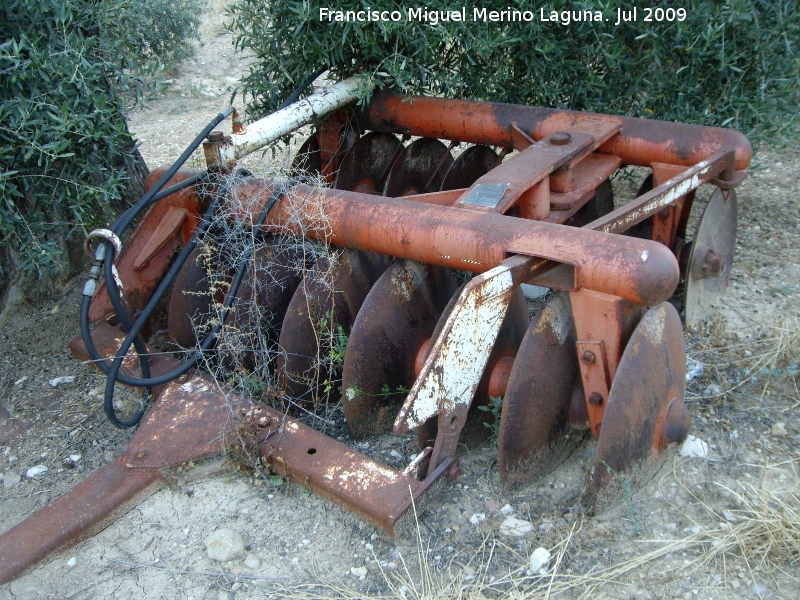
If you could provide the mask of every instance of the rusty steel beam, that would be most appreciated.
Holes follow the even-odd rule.
[[[571,130],[585,120],[596,119],[621,125],[621,132],[602,145],[599,152],[617,155],[627,164],[646,166],[658,162],[689,166],[706,159],[722,148],[734,148],[736,152],[735,170],[740,171],[747,169],[752,157],[752,148],[746,137],[737,131],[719,128],[593,113],[496,103],[424,97],[378,92],[372,98],[368,109],[361,117],[364,128],[419,136],[443,138],[471,143],[512,146],[515,140],[514,127],[528,134],[536,141],[558,132]]]
[[[163,485],[164,481],[160,471],[156,469],[130,469],[125,466],[123,457],[101,468],[71,490],[0,536],[0,584],[7,583],[52,552],[75,544],[101,530]]]
[[[267,228],[285,232],[297,227],[296,215],[323,215],[317,222],[318,229],[304,231],[309,237],[337,245],[480,273],[495,267],[511,255],[517,254],[544,259],[567,265],[572,269],[565,289],[587,288],[619,296],[643,305],[655,305],[667,299],[677,286],[679,275],[678,264],[673,254],[661,244],[647,240],[493,214],[417,202],[412,199],[380,197],[353,192],[314,188],[299,184],[276,204],[266,224]],[[268,201],[274,184],[266,180],[244,182],[236,191],[238,196],[251,198],[249,213],[240,217],[254,221],[261,205]]]

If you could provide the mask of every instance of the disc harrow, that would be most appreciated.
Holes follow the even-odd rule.
[[[123,361],[120,380],[149,390],[153,403],[123,456],[0,538],[0,581],[8,581],[50,551],[89,535],[127,504],[164,482],[163,469],[219,454],[245,439],[266,466],[394,535],[458,474],[458,444],[479,443],[496,431],[500,480],[508,487],[527,485],[557,467],[586,436],[596,438],[595,464],[587,466],[586,507],[601,507],[621,481],[648,477],[669,448],[685,440],[691,423],[684,401],[686,363],[681,316],[667,300],[684,281],[686,321],[695,324],[727,286],[735,246],[736,186],[745,178],[752,151],[746,138],[730,130],[541,108],[375,93],[365,108],[356,108],[353,95],[364,84],[347,79],[228,135],[217,132],[201,136],[209,171],[201,173],[175,167],[152,172],[141,208],[148,210],[118,258],[107,239],[96,248],[92,278],[84,291],[84,336],[72,344],[73,353],[82,360]],[[278,358],[267,365],[283,397],[302,410],[285,413],[227,387],[193,364],[185,366],[164,352],[124,358],[134,338],[141,347],[150,343],[145,333],[166,327],[172,344],[208,358],[222,323],[254,336]],[[341,399],[345,421],[354,439],[416,431],[420,452],[404,471],[391,468],[301,422],[304,413]],[[242,203],[230,204],[224,182],[238,159],[313,120],[317,130],[300,148],[293,166],[302,177],[283,182],[238,177],[233,192]],[[197,242],[204,212],[217,210],[250,228],[257,246],[213,286],[208,277],[215,256]],[[647,167],[651,173],[637,197],[616,207],[609,180],[623,164]],[[225,368],[253,371],[264,368],[264,353],[222,349],[214,360]],[[287,231],[332,248],[312,265],[302,251],[280,249]],[[697,189],[704,184],[717,186],[694,233],[686,232]],[[124,289],[124,307],[114,286],[94,287],[108,261],[114,262]],[[524,297],[522,283],[548,291],[536,300]],[[165,311],[149,310],[172,285]],[[184,188],[158,198],[161,187],[183,183]],[[330,360],[333,342],[340,362]]]

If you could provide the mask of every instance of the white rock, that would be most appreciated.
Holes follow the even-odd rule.
[[[244,561],[245,567],[251,570],[257,570],[261,566],[261,562],[259,558],[252,554],[248,554]]]
[[[367,577],[368,571],[366,567],[362,566],[363,567],[354,567],[350,569],[351,574],[359,578],[359,580],[363,580]]]
[[[733,515],[733,514],[726,510],[722,512],[722,515],[726,520],[727,521],[731,523],[735,523],[739,522],[739,519]]]
[[[74,463],[79,461],[82,457],[81,454],[70,454],[69,456],[70,460]]]
[[[531,522],[514,517],[508,517],[500,524],[500,533],[509,536],[522,537],[533,531],[534,526]]]
[[[16,473],[12,471],[6,471],[4,475],[3,484],[5,488],[11,487],[17,485],[21,481],[21,477]]]
[[[546,549],[542,547],[537,547],[530,556],[530,560],[528,569],[528,573],[532,575],[538,572],[543,575],[546,573],[546,566],[552,558],[551,553]]]
[[[222,562],[230,560],[240,555],[244,552],[244,542],[240,534],[232,529],[224,528],[220,528],[210,535],[205,541],[208,556],[213,560],[222,561]]]
[[[681,448],[680,453],[681,457],[696,458],[700,458],[704,459],[708,458],[708,446],[706,442],[695,437],[696,436],[689,435]]]
[[[401,454],[395,450],[393,450],[390,452],[390,456],[398,460],[403,458]]]
[[[788,435],[786,428],[785,423],[779,422],[773,425],[771,429],[771,435],[777,437],[782,437]]]
[[[687,382],[692,380],[703,375],[705,370],[704,365],[694,359],[688,358],[687,363],[686,380]]]
[[[55,387],[61,384],[65,384],[74,382],[75,378],[74,376],[64,376],[58,377],[53,379],[48,382],[50,386]]]
[[[500,512],[505,515],[508,516],[515,514],[515,509],[509,504],[505,504],[501,509],[500,507]]]
[[[33,466],[26,471],[26,476],[29,478],[34,478],[48,471],[48,468],[42,464]]]
[[[67,566],[71,568],[75,566],[77,563],[77,558],[74,556],[73,556],[66,562]]]
[[[474,513],[470,518],[470,523],[474,525],[478,525],[480,522],[485,521],[486,517],[486,513]]]

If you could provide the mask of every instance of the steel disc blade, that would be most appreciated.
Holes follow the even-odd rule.
[[[396,197],[438,191],[453,161],[447,146],[437,139],[429,138],[420,138],[415,141],[405,148],[395,161],[391,169],[382,194],[391,197]]]
[[[292,173],[299,175],[303,174],[315,177],[321,174],[322,168],[319,143],[315,134],[303,143],[297,152],[292,163]]]
[[[281,382],[288,396],[302,405],[312,405],[322,401],[334,401],[338,399],[339,379],[347,336],[364,299],[374,283],[388,266],[389,258],[382,255],[345,249],[340,256],[333,261],[323,258],[307,273],[294,293],[283,321],[279,340],[280,352],[278,366]]]
[[[738,206],[735,191],[728,191],[727,200],[718,188],[712,195],[698,224],[691,250],[685,278],[685,316],[687,326],[698,324],[708,316],[713,300],[724,294],[728,287],[736,243],[736,237]]]
[[[304,258],[301,251],[296,247],[281,248],[275,237],[270,237],[264,245],[257,248],[237,293],[233,311],[227,326],[231,334],[219,343],[227,367],[232,368],[240,366],[250,371],[269,366],[263,361],[269,361],[277,343],[281,325],[291,300],[300,282]]]
[[[497,411],[490,395],[491,374],[502,359],[511,359],[516,353],[528,328],[529,322],[527,302],[522,291],[518,286],[510,303],[493,349],[490,355],[483,375],[477,387],[470,406],[466,424],[461,435],[461,443],[471,446],[481,443],[491,435],[496,426]],[[418,429],[418,443],[421,449],[432,445],[435,440],[437,430],[436,419],[432,419]],[[453,296],[440,317],[432,337],[436,339],[440,333],[460,293],[462,287]]]
[[[210,317],[212,303],[214,298],[210,283],[207,278],[207,268],[202,248],[195,248],[189,256],[176,277],[169,300],[167,323],[169,340],[182,348],[194,348],[199,335],[204,336],[205,325]]]
[[[378,195],[382,193],[392,163],[402,151],[402,143],[395,136],[388,133],[376,132],[371,132],[358,140],[349,150],[343,159],[337,175],[334,188]]]
[[[589,504],[613,502],[633,483],[638,485],[652,477],[658,464],[660,451],[669,445],[682,442],[688,434],[690,419],[683,402],[686,382],[686,358],[682,325],[677,310],[669,303],[665,302],[647,311],[634,331],[626,347],[613,381],[599,434],[591,487],[588,499]]]
[[[503,402],[498,444],[500,477],[506,486],[529,483],[552,470],[569,455],[583,436],[568,426],[571,399],[580,375],[575,347],[576,337],[569,296],[565,293],[554,293],[545,302],[528,329],[516,355]]]
[[[418,351],[425,341],[429,339],[444,307],[455,292],[456,282],[450,270],[412,261],[399,261],[386,270],[370,291],[359,312],[349,337],[342,378],[344,415],[351,433],[358,440],[390,431],[397,413],[415,378],[414,366]]]
[[[466,188],[483,175],[495,167],[497,155],[491,147],[484,145],[475,145],[467,149],[454,160],[452,165],[447,172],[442,184],[441,190],[448,190]]]
[[[606,179],[596,188],[594,196],[571,217],[565,224],[570,226],[581,227],[605,215],[614,210],[614,202],[613,189],[610,180]]]

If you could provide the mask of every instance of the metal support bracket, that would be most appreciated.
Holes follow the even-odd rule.
[[[447,458],[455,456],[458,439],[463,428],[472,399],[482,376],[511,300],[515,288],[529,277],[534,258],[515,256],[504,261],[498,266],[476,277],[466,285],[451,312],[395,422],[394,430],[398,435],[421,426],[428,420],[438,415],[438,434],[430,460],[429,473]]]

